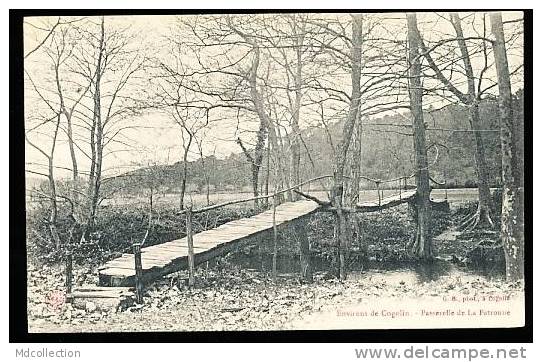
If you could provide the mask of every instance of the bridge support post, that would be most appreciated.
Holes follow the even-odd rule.
[[[189,275],[188,284],[191,288],[195,284],[194,270],[194,255],[193,240],[192,213],[193,215],[192,209],[192,205],[187,209],[186,216],[186,229],[188,249],[188,267]]]
[[[141,250],[141,246],[138,242],[133,244],[133,249],[135,265],[135,281],[136,301],[139,305],[143,303],[143,290],[142,271]]]
[[[273,231],[273,246],[272,269],[272,276],[273,280],[276,280],[277,276],[277,264],[278,242],[278,232],[276,222],[276,217],[277,197],[276,188],[275,186],[275,191],[273,195],[273,211],[272,215]]]

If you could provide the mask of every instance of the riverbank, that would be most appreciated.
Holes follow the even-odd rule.
[[[348,326],[359,328],[378,328],[379,318],[364,320],[348,317],[348,313],[368,313],[377,312],[371,305],[388,305],[390,310],[395,305],[435,305],[458,296],[476,297],[482,295],[494,297],[513,296],[512,300],[515,304],[523,294],[523,285],[504,282],[499,268],[488,271],[478,266],[471,267],[456,255],[465,256],[477,242],[478,234],[468,234],[460,240],[435,238],[435,247],[440,258],[429,264],[420,264],[409,257],[406,248],[413,226],[405,205],[404,209],[389,210],[382,213],[364,214],[359,221],[363,233],[361,241],[368,244],[367,258],[358,258],[360,250],[359,245],[354,245],[349,265],[351,271],[348,280],[342,282],[329,277],[332,232],[330,215],[325,213],[314,215],[307,224],[313,257],[314,283],[307,284],[299,280],[299,259],[293,230],[284,230],[279,236],[278,279],[271,279],[271,243],[250,246],[198,267],[196,287],[190,289],[186,286],[187,272],[181,271],[167,276],[147,287],[144,305],[125,304],[119,311],[98,306],[91,302],[77,308],[64,302],[64,278],[62,265],[30,264],[28,270],[28,318],[30,331],[37,332],[162,331],[247,330],[271,330],[317,328],[340,328],[333,323],[342,321]],[[449,232],[460,217],[471,210],[470,206],[452,207],[452,213],[435,213],[434,233]],[[77,286],[97,284],[97,263],[75,264],[74,281]],[[407,323],[416,311],[410,311],[408,315],[391,319]],[[337,316],[338,311],[345,311],[345,316]],[[511,303],[508,310],[517,310]],[[521,317],[513,314],[514,321]]]

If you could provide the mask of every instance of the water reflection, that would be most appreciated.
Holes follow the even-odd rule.
[[[366,278],[373,278],[377,279],[384,278],[389,282],[397,278],[397,282],[424,283],[438,280],[443,277],[456,276],[464,278],[473,278],[484,277],[488,279],[500,278],[503,276],[504,268],[493,263],[471,266],[459,266],[447,260],[436,258],[433,262],[421,263],[409,261],[397,262],[386,262],[368,261],[364,262],[354,261],[349,265],[349,279]],[[272,272],[272,255],[256,253],[234,253],[229,255],[228,262],[242,269],[256,270],[262,272]],[[298,275],[300,268],[300,263],[298,255],[277,255],[277,270],[280,275]],[[331,259],[318,256],[311,256],[311,267],[314,272],[329,272],[331,265]]]

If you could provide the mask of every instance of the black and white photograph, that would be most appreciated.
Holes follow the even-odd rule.
[[[525,74],[531,51],[527,31],[533,13],[519,10],[244,11],[136,12],[49,12],[39,15],[23,12],[21,43],[20,118],[10,118],[10,125],[21,124],[20,150],[24,171],[23,223],[16,253],[26,272],[26,322],[29,334],[167,332],[314,331],[520,328],[526,327],[526,281],[533,239],[524,236],[532,221],[525,218],[525,203],[530,201],[531,140],[524,130],[532,128],[532,88]]]

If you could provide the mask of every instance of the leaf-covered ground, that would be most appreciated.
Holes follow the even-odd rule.
[[[144,305],[136,305],[119,312],[108,310],[77,309],[68,304],[60,305],[55,309],[49,292],[61,289],[59,270],[37,270],[30,272],[37,281],[29,287],[29,321],[30,331],[37,332],[49,331],[66,332],[153,331],[262,330],[278,330],[296,328],[320,313],[364,300],[377,305],[384,299],[397,298],[398,303],[406,298],[413,300],[425,296],[474,295],[482,290],[486,293],[517,294],[523,290],[522,284],[507,283],[499,279],[489,280],[481,276],[453,271],[434,280],[425,279],[417,272],[412,270],[388,271],[374,271],[353,274],[346,282],[323,278],[323,273],[317,274],[313,284],[303,284],[293,275],[283,275],[275,282],[265,273],[244,270],[232,266],[199,270],[196,288],[188,289],[185,285],[185,274],[179,273],[154,284],[147,292]]]
[[[77,308],[63,302],[64,278],[61,266],[50,266],[46,263],[31,262],[28,269],[28,319],[30,332],[167,331],[245,330],[273,330],[305,328],[323,315],[332,316],[333,310],[362,301],[376,306],[384,300],[400,303],[405,299],[410,300],[430,296],[444,298],[458,294],[475,295],[481,291],[488,293],[522,295],[523,285],[506,283],[500,276],[488,278],[475,271],[464,268],[465,258],[483,235],[477,232],[435,242],[436,249],[450,261],[440,261],[426,266],[409,263],[405,247],[411,236],[413,225],[405,208],[381,213],[364,214],[358,221],[363,232],[361,241],[368,244],[368,260],[373,269],[359,268],[344,282],[327,278],[324,270],[319,269],[312,284],[301,283],[296,274],[295,264],[275,281],[270,278],[269,271],[240,261],[250,257],[254,251],[268,253],[271,244],[243,250],[235,255],[219,259],[218,263],[197,269],[197,284],[195,288],[186,288],[186,272],[172,274],[147,287],[144,305],[133,305],[118,311],[100,307],[90,303]],[[330,215],[321,213],[311,219],[308,228],[313,252],[325,261],[330,257],[330,241],[333,237]],[[459,217],[470,211],[471,207],[454,209],[451,215],[435,214],[434,235],[453,228]],[[96,263],[87,263],[86,266],[76,265],[74,278],[76,285],[97,285]],[[279,240],[279,253],[295,258],[297,243],[292,231],[284,230]],[[459,263],[449,256],[458,256]],[[489,234],[489,238],[495,239],[495,234]]]

